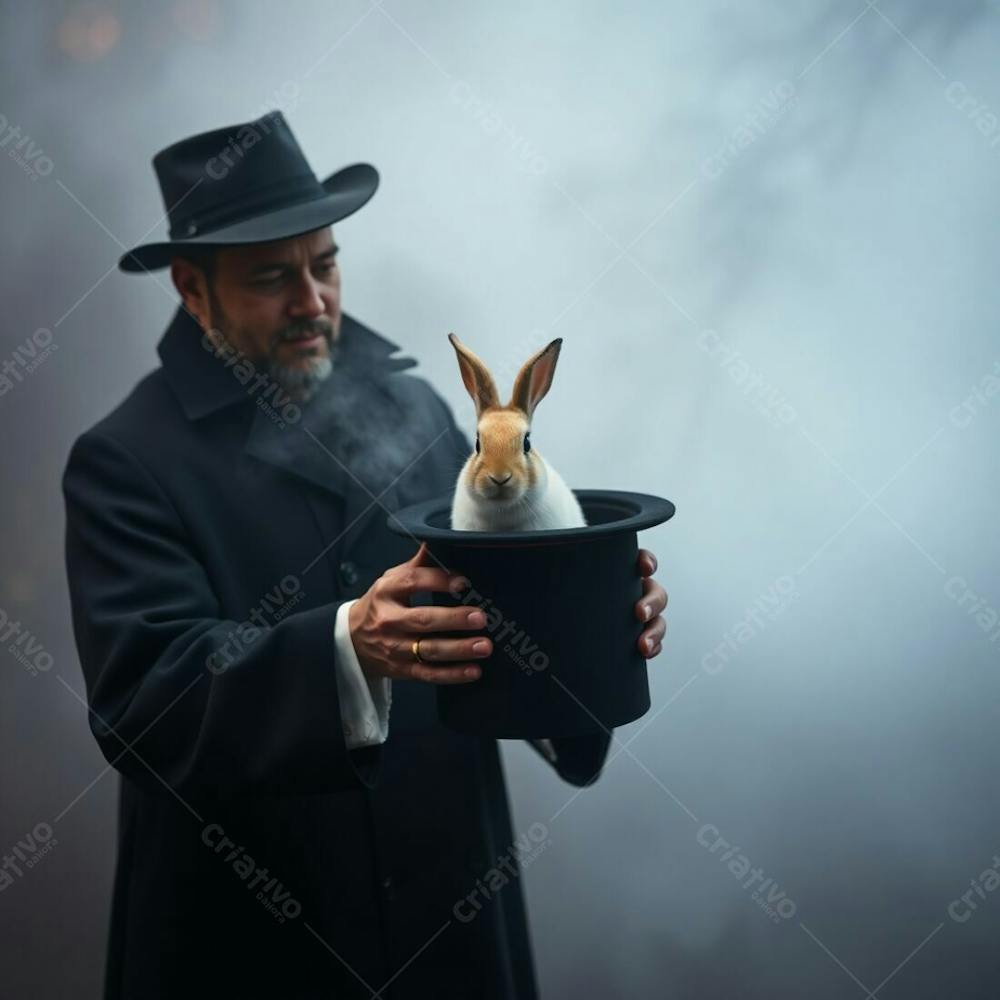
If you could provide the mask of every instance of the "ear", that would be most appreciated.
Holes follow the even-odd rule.
[[[530,420],[533,412],[538,403],[547,393],[552,383],[555,369],[561,346],[562,339],[558,337],[524,363],[515,380],[510,404],[518,407],[525,412]]]
[[[475,404],[478,418],[487,407],[495,407],[500,405],[494,381],[485,364],[471,351],[460,342],[454,333],[449,333],[448,337],[456,352],[463,382]]]
[[[176,256],[171,259],[170,270],[171,278],[186,311],[197,319],[202,328],[207,332],[210,325],[210,314],[208,288],[204,272],[190,261],[182,257]]]

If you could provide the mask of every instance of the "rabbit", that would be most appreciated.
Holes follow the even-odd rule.
[[[501,406],[493,377],[483,362],[452,333],[447,336],[456,351],[462,379],[476,406],[477,430],[475,449],[459,473],[451,509],[451,527],[456,530],[522,531],[584,527],[587,523],[579,502],[559,474],[547,464],[530,442],[530,423],[535,408],[551,386],[562,339],[558,337],[524,363],[515,380],[510,401]]]

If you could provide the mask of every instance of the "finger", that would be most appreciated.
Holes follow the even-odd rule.
[[[428,546],[426,541],[422,541],[419,546],[415,554],[403,565],[424,566],[434,565],[433,557]]]
[[[472,596],[478,597],[481,603],[482,595],[476,594],[468,578],[459,572],[452,572],[431,552],[424,541],[416,554],[407,564],[415,574],[410,581],[410,591],[417,590],[447,592],[459,600]]]
[[[642,581],[642,595],[635,605],[637,619],[641,621],[648,621],[664,611],[667,605],[668,597],[666,592],[661,585],[651,578],[647,578]]]
[[[492,641],[482,636],[475,636],[467,639],[429,638],[421,638],[419,645],[420,656],[423,660],[435,662],[462,661],[472,661],[488,656],[492,651]],[[412,645],[409,652],[412,657]]]
[[[647,577],[656,571],[658,563],[654,554],[649,550],[641,547],[638,551],[637,562],[638,570],[641,576]]]
[[[658,642],[648,654],[646,654],[646,658],[651,659],[658,655],[662,650],[662,643]]]
[[[402,678],[440,685],[470,683],[478,679],[481,675],[481,668],[477,665],[469,663],[457,666],[441,667],[428,666],[418,663],[414,663],[402,669]]]
[[[439,566],[418,566],[411,560],[394,568],[383,576],[383,584],[389,594],[400,600],[416,592],[429,591],[449,592],[458,599],[470,589],[468,580],[459,574],[453,574]]]
[[[470,629],[475,630],[484,628],[486,624],[486,615],[481,609],[468,605],[461,605],[455,608],[432,606],[420,606],[408,610],[400,617],[399,626],[402,631],[408,633],[428,633]]]
[[[449,573],[448,569],[445,565],[431,550],[426,541],[422,541],[416,553],[405,563],[400,566],[413,567],[436,568],[447,574]]]
[[[644,652],[648,652],[657,642],[661,641],[666,631],[666,621],[662,616],[654,619],[641,633],[639,639],[640,648]]]

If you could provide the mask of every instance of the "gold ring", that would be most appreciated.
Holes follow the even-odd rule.
[[[419,638],[412,643],[411,647],[414,657],[418,662],[425,663],[425,662],[420,655],[419,648],[419,644],[421,640]]]

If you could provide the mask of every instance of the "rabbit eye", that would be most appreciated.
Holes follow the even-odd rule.
[[[475,443],[475,450],[478,455],[480,452],[480,440],[477,432]]]
[[[531,447],[530,440],[530,431],[525,436],[523,445],[524,453],[526,454],[530,451]]]

